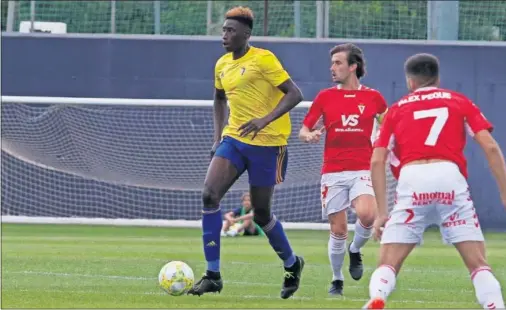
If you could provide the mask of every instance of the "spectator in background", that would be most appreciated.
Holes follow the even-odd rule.
[[[225,220],[223,224],[223,228],[221,232],[221,237],[229,236],[233,237],[239,235],[249,236],[253,236],[264,235],[264,233],[258,224],[253,221],[254,212],[251,205],[250,194],[246,191],[242,196],[241,202],[242,206],[235,209],[225,214]]]

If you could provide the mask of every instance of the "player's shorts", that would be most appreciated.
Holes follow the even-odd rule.
[[[388,221],[385,226],[381,240],[381,244],[396,243],[422,244],[424,231],[429,226],[435,224],[439,225],[444,242],[451,244],[467,241],[485,241],[483,236],[470,194],[468,184],[456,165],[450,162],[440,162],[427,164],[405,166],[401,170],[396,191],[396,201]]]
[[[225,136],[222,140],[215,153],[215,156],[226,158],[232,162],[240,174],[247,170],[249,178],[250,185],[255,186],[272,186],[283,182],[285,177],[288,160],[287,146],[259,146],[247,144],[230,137]]]
[[[351,207],[351,202],[356,198],[364,194],[375,196],[371,182],[369,170],[362,170],[360,171],[348,171],[323,174],[321,180],[321,191],[322,213],[322,218],[327,219],[329,215],[336,213]]]

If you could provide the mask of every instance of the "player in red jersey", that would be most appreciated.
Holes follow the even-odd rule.
[[[380,92],[361,85],[359,79],[366,73],[363,52],[354,44],[341,44],[331,50],[331,70],[333,82],[337,83],[337,86],[320,91],[316,97],[303,122],[299,137],[302,141],[310,143],[317,142],[326,129],[325,145],[321,184],[322,216],[330,222],[330,236],[328,244],[328,253],[333,273],[333,277],[329,293],[342,295],[344,278],[341,270],[346,250],[347,228],[347,210],[350,206],[355,209],[358,219],[355,226],[354,238],[348,249],[350,261],[349,271],[353,279],[358,280],[363,276],[363,266],[360,250],[372,235],[372,226],[375,216],[376,205],[369,172],[370,160],[372,153],[372,137],[379,118],[387,109],[387,104]],[[315,126],[321,117],[325,126],[318,130]]]
[[[369,288],[371,300],[365,305],[364,309],[383,309],[386,299],[395,287],[397,275],[405,259],[417,244],[421,244],[426,226],[438,222],[444,240],[456,247],[470,273],[478,301],[486,309],[505,308],[499,283],[492,273],[486,259],[484,239],[467,184],[467,166],[463,151],[466,141],[466,128],[484,151],[498,185],[502,202],[506,207],[506,165],[500,148],[491,134],[493,127],[474,104],[461,93],[439,88],[439,63],[437,58],[428,54],[417,54],[409,58],[405,64],[407,84],[411,93],[392,106],[386,115],[377,140],[371,161],[372,182],[378,205],[378,216],[374,224],[375,238],[381,239],[380,259],[379,266],[372,275]],[[394,145],[394,151],[399,161],[400,172],[396,191],[397,201],[388,219],[387,211],[385,165],[388,153],[388,146],[392,141]]]

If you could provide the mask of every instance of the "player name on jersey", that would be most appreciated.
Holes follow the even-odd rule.
[[[400,100],[398,104],[401,105],[408,103],[427,100],[440,99],[451,99],[452,97],[451,93],[447,92],[443,92],[441,91],[439,92],[435,92],[427,94],[421,94],[423,95],[417,94],[411,95],[404,99]]]

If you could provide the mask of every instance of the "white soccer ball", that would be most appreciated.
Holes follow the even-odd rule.
[[[179,296],[184,294],[193,286],[194,280],[194,275],[193,271],[190,266],[185,263],[181,261],[171,261],[163,266],[159,274],[159,284],[164,291],[173,296]]]

